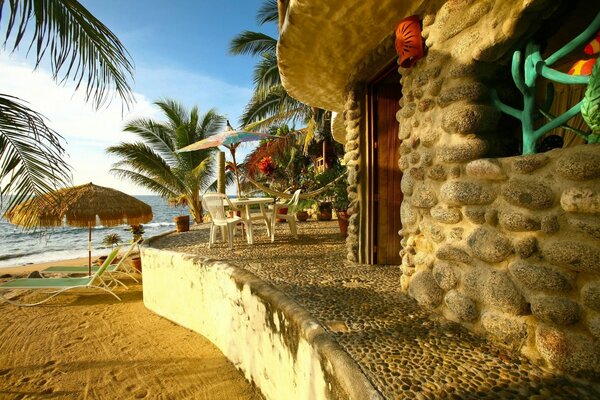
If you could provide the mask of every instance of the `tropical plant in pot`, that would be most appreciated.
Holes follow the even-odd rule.
[[[340,234],[342,238],[347,236],[349,213],[348,215],[349,200],[347,186],[347,182],[346,178],[340,178],[336,183],[334,187],[333,202],[333,206],[336,211],[338,223],[340,228]]]
[[[180,215],[173,218],[176,225],[176,232],[185,232],[189,231],[190,225],[190,219],[189,215]],[[177,207],[183,207],[188,206],[187,197],[183,195],[182,196],[174,197],[169,198],[168,202],[170,206]]]
[[[129,230],[132,234],[132,243],[137,242],[138,248],[138,254],[139,252],[139,247],[143,240],[143,234],[145,233],[143,225],[131,225]],[[131,257],[131,262],[132,266],[140,272],[142,271],[141,258],[139,254]]]
[[[297,206],[296,217],[297,221],[303,222],[307,221],[309,218],[309,213],[305,209],[310,208],[313,203],[312,201],[308,200],[300,200]]]

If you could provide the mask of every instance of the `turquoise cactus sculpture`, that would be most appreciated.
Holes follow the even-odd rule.
[[[519,50],[513,54],[511,70],[514,83],[523,96],[523,109],[519,110],[502,102],[494,89],[491,94],[492,102],[500,111],[520,120],[522,125],[523,145],[523,154],[530,154],[535,153],[536,142],[545,134],[558,127],[565,127],[585,137],[588,142],[598,142],[597,129],[592,126],[593,134],[587,134],[566,126],[567,121],[583,111],[583,117],[587,124],[593,123],[595,127],[600,125],[600,117],[598,109],[600,101],[600,82],[599,71],[600,57],[596,62],[592,76],[573,76],[550,68],[553,64],[573,51],[579,48],[592,38],[600,28],[600,13],[598,13],[590,25],[579,35],[547,58],[543,59],[540,52],[540,45],[532,41],[526,45],[524,53]],[[588,90],[584,99],[559,116],[553,117],[548,112],[553,101],[554,88],[551,83],[547,86],[546,97],[543,105],[537,106],[535,96],[538,79],[541,76],[552,82],[564,84],[588,84]],[[533,123],[541,116],[546,116],[550,121],[536,129]]]

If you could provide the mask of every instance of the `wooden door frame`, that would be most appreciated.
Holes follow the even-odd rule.
[[[365,206],[365,212],[366,226],[364,243],[366,247],[365,249],[366,263],[372,265],[377,263],[377,250],[374,244],[377,238],[376,220],[377,212],[375,208],[377,203],[375,183],[377,180],[377,158],[375,151],[377,147],[375,125],[377,118],[376,112],[377,108],[374,93],[374,87],[390,75],[394,73],[398,74],[398,81],[400,78],[398,71],[397,59],[394,59],[370,78],[365,86],[365,151],[365,175],[366,181]]]

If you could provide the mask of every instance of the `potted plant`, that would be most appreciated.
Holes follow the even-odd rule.
[[[321,201],[319,202],[318,203],[318,208],[317,219],[321,221],[328,221],[332,219],[332,202],[328,201]]]
[[[298,204],[297,208],[298,210],[296,213],[296,219],[301,222],[306,222],[309,218],[309,214],[306,210],[306,208],[309,208],[311,204],[311,201],[307,200],[301,200]]]
[[[189,231],[190,225],[190,219],[189,215],[180,215],[173,218],[176,225],[176,232],[185,232]],[[187,199],[185,195],[181,195],[181,196],[168,199],[169,205],[176,207],[185,207],[187,204]]]
[[[138,241],[138,249],[139,251],[139,246],[143,241],[143,235],[145,232],[142,224],[138,225],[131,225],[129,230],[132,234],[133,238],[132,237],[132,242]],[[142,271],[141,258],[138,251],[138,255],[131,257],[131,263],[133,267],[141,273]]]
[[[337,218],[340,229],[340,236],[344,238],[347,236],[349,213],[348,215],[349,200],[347,188],[347,183],[346,179],[341,179],[335,184],[334,189],[333,206],[336,210]]]

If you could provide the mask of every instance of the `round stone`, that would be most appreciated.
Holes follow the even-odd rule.
[[[567,267],[575,271],[581,272],[582,271],[600,273],[600,249],[595,246],[593,247],[583,243],[579,242],[563,240],[546,242],[542,250],[543,256],[549,261],[555,264]]]
[[[450,133],[469,134],[482,131],[486,131],[492,129],[496,126],[500,114],[494,107],[477,104],[471,104],[457,103],[449,107],[444,113],[442,119],[442,127],[446,132]]]
[[[467,264],[471,262],[472,258],[467,252],[462,249],[455,247],[451,245],[444,245],[439,247],[436,253],[436,257],[441,260],[454,261],[465,263]]]
[[[431,185],[424,183],[417,182],[414,186],[413,193],[410,199],[411,204],[416,207],[421,208],[430,208],[434,206],[437,202],[437,196],[435,191]]]
[[[476,306],[474,302],[469,298],[460,292],[456,290],[451,290],[445,295],[444,301],[447,307],[457,316],[459,320],[463,321],[468,322],[475,320],[478,316],[478,311]]]
[[[400,209],[401,213],[401,219],[404,226],[411,226],[416,224],[418,220],[418,215],[419,217],[418,211],[407,202],[402,202]]]
[[[409,174],[403,174],[401,181],[401,190],[404,195],[408,195],[409,196],[413,194],[413,192],[415,181]]]
[[[525,259],[533,255],[537,251],[538,247],[538,243],[536,237],[527,237],[522,239],[514,241],[514,246],[515,252],[519,257]]]
[[[446,88],[442,91],[437,99],[437,102],[440,107],[445,107],[452,103],[462,100],[471,101],[475,101],[483,98],[487,94],[487,90],[486,86],[479,82],[470,82],[453,87]]]
[[[440,146],[437,150],[437,154],[440,160],[440,161],[450,163],[460,163],[470,161],[479,158],[484,155],[488,147],[486,141],[476,136],[466,136],[456,143]]]
[[[586,145],[573,150],[559,159],[557,163],[557,172],[566,178],[573,180],[582,180],[595,179],[600,177],[600,146],[594,146],[596,151],[595,152],[589,151],[589,147]]]
[[[499,262],[504,260],[512,253],[513,249],[510,240],[496,230],[488,229],[489,228],[480,227],[473,231],[467,240],[467,242],[473,255],[481,260],[493,263]]]
[[[460,222],[462,218],[462,215],[459,209],[453,208],[449,208],[440,205],[433,207],[430,211],[432,218],[440,222],[448,224],[454,224]]]
[[[466,166],[466,171],[469,176],[476,178],[490,180],[503,180],[507,179],[507,177],[498,161],[494,159],[480,159],[469,162]]]
[[[551,296],[538,296],[531,299],[531,308],[533,315],[541,321],[558,325],[570,325],[579,321],[581,317],[581,310],[579,305],[575,302],[569,299]]]
[[[446,178],[446,174],[445,170],[443,166],[439,164],[433,166],[428,170],[427,174],[429,178],[438,181],[444,181]]]
[[[549,215],[542,217],[541,224],[541,228],[542,232],[549,234],[558,232],[560,228],[558,217],[555,215]]]
[[[517,289],[506,273],[498,271],[491,271],[482,288],[483,301],[504,312],[515,315],[522,315],[528,313],[528,306],[520,292]]]
[[[500,342],[515,350],[519,350],[524,345],[527,338],[527,326],[521,318],[507,315],[502,313],[489,311],[483,314],[481,318],[482,324],[484,328],[495,340]]]
[[[495,198],[494,192],[488,187],[479,183],[460,181],[451,181],[443,184],[440,190],[441,199],[450,205],[458,206],[463,205],[480,205],[489,204],[493,202]]]
[[[600,344],[596,342],[586,335],[551,326],[540,324],[536,330],[536,343],[538,350],[545,360],[557,368],[570,373],[577,373],[592,372],[596,374],[600,372]]]
[[[428,308],[434,308],[441,302],[443,293],[439,286],[435,282],[433,275],[430,271],[420,271],[413,276],[409,285],[409,295],[415,299],[419,304]]]
[[[549,159],[547,155],[543,154],[533,154],[531,155],[520,156],[512,158],[512,165],[514,170],[521,173],[529,173],[534,171],[542,167],[548,163]]]
[[[595,281],[586,283],[582,288],[581,293],[581,297],[583,305],[587,307],[596,311],[600,311],[600,281]]]
[[[455,287],[458,283],[458,279],[456,275],[455,269],[460,270],[455,263],[449,262],[438,261],[434,263],[433,271],[433,275],[436,282],[441,288],[445,290],[449,290]]]
[[[477,207],[465,207],[464,212],[465,216],[472,222],[479,225],[485,223],[485,209]]]
[[[588,313],[587,322],[586,320],[586,325],[591,334],[598,339],[600,339],[600,314],[596,313]]]
[[[554,194],[550,188],[540,183],[529,181],[514,179],[505,185],[502,190],[502,195],[507,202],[517,206],[535,210],[546,209],[552,207],[554,203]]]
[[[556,292],[566,292],[572,290],[575,280],[575,273],[568,271],[563,271],[556,267],[549,264],[537,264],[522,261],[518,261],[513,263],[509,266],[509,270],[512,276],[521,284],[524,289],[532,290]]]
[[[579,231],[587,234],[596,239],[600,239],[600,219],[595,216],[570,216],[568,220],[569,225],[575,229]]]
[[[564,191],[561,196],[560,202],[563,209],[568,212],[591,213],[600,213],[600,193],[591,188],[569,188]]]
[[[502,227],[510,231],[520,232],[527,231],[535,231],[540,229],[540,221],[535,217],[530,215],[517,212],[512,212],[500,212],[499,220]]]

